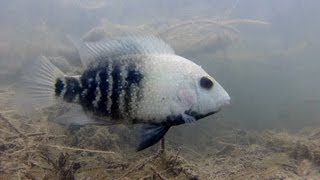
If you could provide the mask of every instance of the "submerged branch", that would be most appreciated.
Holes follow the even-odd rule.
[[[202,19],[195,19],[197,20],[184,21],[180,23],[175,24],[169,27],[163,31],[158,33],[157,34],[161,36],[162,35],[166,34],[175,29],[180,28],[186,26],[198,24],[207,24],[214,25],[237,33],[240,31],[231,25],[245,24],[243,23],[252,24],[269,25],[270,23],[262,21],[250,19],[239,19],[221,20]]]
[[[59,149],[64,149],[74,151],[79,151],[88,152],[97,153],[108,154],[112,154],[117,155],[117,153],[110,151],[93,150],[91,149],[85,149],[72,147],[64,146],[55,145],[45,144],[45,146],[51,147]]]
[[[161,180],[168,180],[168,178],[167,178],[162,175],[160,175],[162,174],[155,169],[156,168],[151,167],[150,168],[155,175]]]
[[[231,25],[229,24],[235,25],[248,23],[246,24],[253,24],[266,25],[270,25],[270,23],[268,22],[258,20],[250,19],[232,19],[228,20],[222,21],[222,24],[227,25]]]
[[[17,128],[6,118],[0,113],[0,119],[4,121],[10,128],[18,134],[19,134],[20,137],[26,138],[26,136]]]
[[[63,138],[67,136],[65,135],[48,135],[48,133],[44,132],[40,132],[38,133],[33,133],[25,134],[26,139],[27,138],[32,137],[45,137],[50,139],[51,138]],[[11,140],[19,138],[21,136],[14,135],[12,136],[4,138],[7,140]]]

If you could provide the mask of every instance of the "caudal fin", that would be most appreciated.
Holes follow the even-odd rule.
[[[57,79],[64,77],[64,73],[60,70],[54,65],[44,56],[40,56],[40,57],[36,59],[26,71],[24,72],[20,82],[17,87],[16,92],[16,102],[19,110],[27,111],[32,109],[42,109],[54,105],[56,102],[55,92],[56,88],[55,89]]]

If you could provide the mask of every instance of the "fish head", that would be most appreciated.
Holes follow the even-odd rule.
[[[205,117],[216,113],[220,111],[222,107],[227,106],[230,102],[230,97],[229,95],[223,87],[211,76],[206,72],[199,66],[198,65],[196,72],[191,74],[194,77],[192,77],[195,90],[194,89],[195,94],[196,102],[187,113],[188,114],[193,116],[197,119],[200,119]]]
[[[226,91],[215,79],[208,75],[203,76],[198,78],[197,87],[198,107],[198,111],[200,115],[210,115],[215,113],[221,110],[222,107],[229,104],[230,102],[230,97],[228,93]]]

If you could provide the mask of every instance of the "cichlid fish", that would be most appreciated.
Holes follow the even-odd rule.
[[[190,123],[216,113],[225,105],[229,103],[230,99],[229,95],[217,81],[199,66],[191,61],[175,54],[172,48],[157,37],[137,35],[110,38],[97,42],[83,42],[78,49],[84,69],[82,74],[74,76],[67,76],[55,66],[44,56],[40,57],[34,64],[32,69],[23,78],[23,98],[27,98],[28,105],[38,109],[49,107],[62,101],[79,104],[89,119],[76,121],[71,118],[59,123],[80,125],[95,124],[133,124],[142,123],[141,138],[137,150],[142,150],[158,142],[166,133],[170,127],[186,123]]]

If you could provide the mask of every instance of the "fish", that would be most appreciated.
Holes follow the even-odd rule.
[[[183,124],[196,122],[200,119],[214,114],[230,103],[230,96],[222,86],[200,66],[190,60],[176,54],[172,48],[160,38],[150,35],[126,35],[106,38],[96,42],[80,42],[77,46],[84,72],[76,75],[67,75],[58,68],[45,56],[40,56],[31,66],[30,70],[23,75],[20,98],[32,109],[41,110],[62,103],[78,104],[81,108],[76,114],[83,112],[87,118],[76,120],[70,116],[60,119],[58,123],[69,125],[83,125],[96,124],[100,125],[121,124],[141,124],[140,137],[137,151],[145,149],[157,143],[168,131],[171,127]]]

